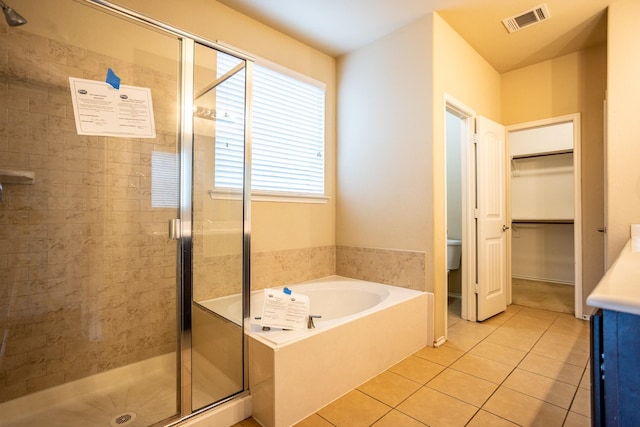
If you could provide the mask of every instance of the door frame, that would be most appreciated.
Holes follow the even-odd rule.
[[[575,318],[584,319],[583,310],[582,267],[582,235],[581,174],[581,113],[574,113],[545,119],[506,126],[507,159],[511,158],[510,136],[511,132],[552,125],[573,122],[573,145],[574,189],[574,277],[575,281],[574,288],[574,302]],[[510,224],[512,219],[511,200],[511,169],[507,168],[506,172],[508,175],[506,180],[507,184],[507,218]],[[511,243],[509,239],[507,249],[507,266],[510,278],[512,258]],[[509,286],[508,297],[508,302],[511,303],[511,286]]]
[[[475,191],[475,148],[474,141],[476,113],[473,109],[449,95],[444,94],[444,140],[447,145],[446,124],[446,113],[450,112],[463,120],[467,131],[462,141],[461,153],[462,211],[462,244],[461,249],[462,253],[461,266],[461,316],[462,320],[476,321],[475,289],[474,289],[476,266],[476,239],[474,209],[476,196]],[[445,306],[445,338],[447,337],[448,323],[447,310]],[[444,165],[445,175],[445,196],[447,191],[446,174],[446,148]],[[445,202],[445,231],[447,228],[447,207]],[[444,252],[446,258],[447,250],[447,238],[445,244]],[[446,288],[448,294],[448,284]]]

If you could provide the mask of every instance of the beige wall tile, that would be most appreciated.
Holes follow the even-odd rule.
[[[150,192],[142,187],[142,177],[150,176],[150,166],[140,154],[142,143],[136,140],[80,136],[76,132],[68,86],[68,75],[83,77],[94,72],[102,80],[104,67],[97,66],[96,55],[77,47],[19,31],[0,33],[0,44],[7,45],[7,61],[0,61],[0,72],[12,82],[0,87],[0,106],[7,114],[1,114],[0,167],[35,171],[35,184],[28,186],[6,185],[5,202],[0,205],[0,306],[10,306],[10,317],[1,325],[10,331],[6,355],[15,361],[22,355],[29,356],[24,365],[14,370],[7,360],[0,364],[0,401],[52,386],[175,349],[175,243],[166,238],[166,220],[175,214],[172,209],[152,209]],[[175,88],[175,77],[140,68],[136,72],[153,75],[146,85],[164,96],[153,99],[158,111],[174,111],[176,90],[166,92],[166,87]],[[157,141],[171,151],[177,145],[174,126],[160,132]],[[156,217],[144,216],[145,211],[154,212]],[[157,233],[163,234],[159,240],[152,237]],[[13,293],[17,298],[7,299]]]
[[[404,287],[421,291],[425,291],[426,271],[425,252],[420,252],[354,247],[336,246],[336,273],[342,276]]]

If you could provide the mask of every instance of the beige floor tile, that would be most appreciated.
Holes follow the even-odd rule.
[[[532,348],[543,334],[542,330],[537,331],[507,327],[504,326],[499,328],[486,338],[484,342],[494,343],[515,349],[527,352]]]
[[[422,385],[405,377],[389,371],[386,371],[358,387],[358,390],[392,407],[396,406],[420,388]]]
[[[317,414],[313,414],[295,425],[295,427],[333,427],[333,425],[329,422],[318,415]]]
[[[447,369],[426,384],[427,386],[441,392],[475,406],[480,408],[496,389],[498,385],[453,369]]]
[[[562,346],[563,347],[567,347],[589,353],[590,348],[590,336],[581,337],[581,336],[555,332],[548,329],[538,342],[545,344]]]
[[[590,401],[590,391],[579,387],[578,389],[570,409],[571,412],[574,412],[587,417],[590,417],[591,410]]]
[[[485,338],[467,334],[462,331],[454,330],[456,331],[448,331],[447,338],[447,344],[449,347],[453,347],[463,351],[468,351]]]
[[[510,421],[523,426],[535,426],[546,427],[561,426],[564,420],[567,411],[556,406],[504,387],[500,387],[483,407],[483,409],[493,414]]]
[[[520,311],[509,320],[508,324],[513,324],[520,323],[531,327],[540,328],[542,327],[546,329],[557,319],[558,313],[551,312],[544,310],[536,309],[528,307],[523,307]]]
[[[590,417],[587,417],[573,412],[569,412],[563,425],[563,427],[585,427],[591,425],[591,421]]]
[[[252,417],[250,417],[238,423],[233,425],[232,427],[261,427],[261,425]],[[321,425],[318,425],[318,427],[321,427]],[[312,426],[307,426],[310,427],[314,427]]]
[[[425,359],[412,355],[393,366],[388,370],[397,374],[424,385],[425,384],[443,370],[445,367]]]
[[[565,409],[569,409],[578,385],[572,385],[565,383],[534,373],[517,368],[509,376],[502,385],[511,389],[555,405]]]
[[[497,326],[487,324],[479,322],[466,321],[462,321],[453,326],[448,328],[448,334],[455,333],[459,333],[473,337],[481,339],[485,338],[491,333],[497,329]]]
[[[509,374],[514,368],[505,364],[468,353],[466,354],[451,365],[451,368],[486,380],[499,385]]]
[[[449,366],[463,355],[464,355],[464,351],[461,350],[454,347],[450,347],[445,342],[445,345],[438,347],[426,347],[413,354],[416,356],[426,359],[444,366]]]
[[[523,307],[518,314],[520,316],[524,316],[534,318],[538,320],[551,321],[549,325],[559,317],[560,313],[552,311],[537,308],[527,307]]]
[[[505,313],[509,313],[513,315],[517,314],[519,312],[525,308],[525,307],[515,304],[510,304],[512,305],[508,305],[506,310]]]
[[[587,364],[587,366],[584,371],[580,382],[579,387],[583,389],[590,390],[591,388],[591,377],[590,364]]]
[[[503,325],[506,321],[512,318],[516,313],[512,311],[510,311],[508,307],[505,312],[500,313],[486,320],[482,321],[482,324],[490,325],[495,326],[499,326]]]
[[[573,385],[579,385],[584,370],[578,366],[569,364],[534,353],[529,353],[526,356],[518,366],[519,368],[555,379]]]
[[[590,326],[588,321],[575,318],[574,315],[560,314],[548,330],[550,332],[559,333],[588,339],[590,334]]]
[[[375,427],[424,427],[426,425],[396,410],[392,410],[381,419],[372,426]]]
[[[483,410],[480,410],[474,417],[467,425],[466,427],[514,427],[518,425]]]
[[[474,415],[478,408],[427,387],[423,387],[396,408],[403,413],[424,423],[432,427],[447,426],[464,426]]]
[[[531,350],[532,353],[540,355],[584,368],[589,360],[589,351],[584,351],[581,345],[574,346],[573,343],[569,342],[562,344],[555,338],[547,338],[543,337],[537,342]]]
[[[510,348],[499,344],[483,341],[470,350],[470,353],[479,356],[506,364],[514,367],[517,366],[527,353],[524,351]]]
[[[325,419],[335,426],[340,427],[370,426],[392,409],[390,407],[372,398],[357,390],[354,390],[318,411],[318,415]]]

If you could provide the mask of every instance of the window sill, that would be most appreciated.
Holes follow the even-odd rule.
[[[267,202],[290,203],[327,204],[330,198],[328,196],[307,194],[270,192],[264,191],[253,191],[251,195],[251,202]],[[228,190],[212,190],[214,189],[208,191],[210,198],[214,200],[241,200],[242,195],[240,191]]]

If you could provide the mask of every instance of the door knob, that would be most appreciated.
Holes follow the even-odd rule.
[[[503,225],[502,228],[502,232],[504,232],[510,228],[511,227],[509,227],[505,225]]]

